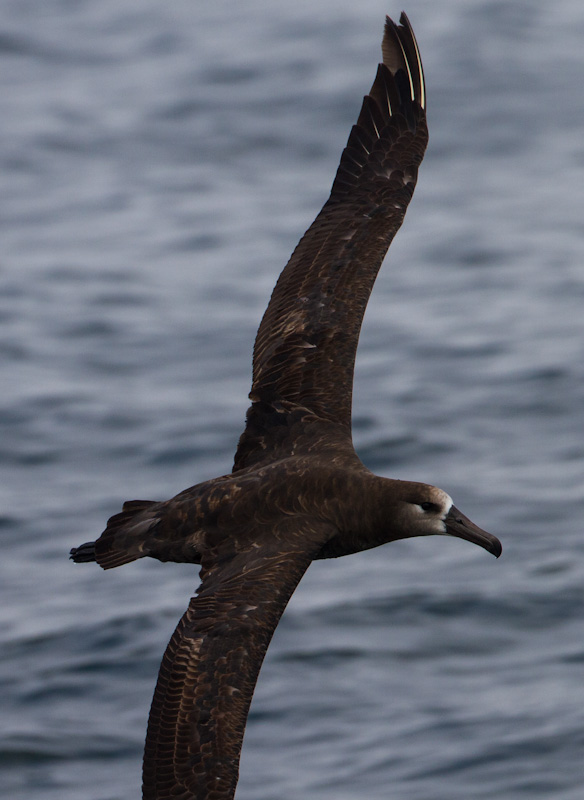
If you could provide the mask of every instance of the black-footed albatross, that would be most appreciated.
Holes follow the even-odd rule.
[[[410,202],[428,139],[424,77],[417,43],[405,13],[397,25],[387,17],[382,46],[383,61],[343,152],[329,199],[294,251],[276,285],[255,340],[252,385],[245,429],[239,440],[232,473],[193,486],[166,502],[130,501],[110,520],[100,538],[70,551],[75,562],[95,561],[106,570],[148,555],[159,560],[200,564],[201,584],[171,638],[162,661],[149,718],[143,766],[143,799],[228,800],[234,797],[246,719],[258,674],[273,632],[294,589],[313,560],[343,556],[403,538],[438,534],[453,536],[478,544],[497,557],[502,553],[499,540],[476,526],[455,507],[447,493],[427,484],[376,477],[361,463],[352,446],[351,399],[355,356],[362,319],[378,270]]]

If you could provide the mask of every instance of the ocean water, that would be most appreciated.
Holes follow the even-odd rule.
[[[253,337],[276,277],[327,196],[348,131],[376,72],[384,13],[400,14],[377,0],[315,2],[99,0],[5,0],[0,11],[0,427],[0,692],[0,794],[10,800],[126,800],[140,797],[140,761],[151,695],[165,644],[199,581],[193,567],[144,561],[110,572],[68,562],[68,548],[95,537],[126,498],[166,499],[187,486],[229,470],[247,405]],[[437,538],[404,542],[310,567],[281,621],[260,677],[244,743],[238,800],[482,800],[581,800],[584,781],[584,232],[584,6],[580,1],[411,0],[406,8],[420,43],[428,83],[430,143],[412,206],[376,284],[364,324],[356,371],[354,439],[364,463],[382,475],[433,482],[450,492],[460,509],[504,542],[500,561],[464,542]]]

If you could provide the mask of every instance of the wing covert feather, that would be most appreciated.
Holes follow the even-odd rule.
[[[398,27],[388,17],[382,47],[384,63],[380,64],[370,94],[364,98],[358,121],[350,133],[328,201],[298,244],[277,283],[261,323],[254,346],[253,379],[246,429],[241,438],[233,469],[240,469],[274,456],[274,451],[282,448],[282,418],[303,412],[305,420],[332,422],[339,435],[350,438],[353,373],[356,350],[363,316],[377,273],[393,237],[401,225],[416,184],[418,169],[427,145],[424,80],[417,44],[404,14]]]

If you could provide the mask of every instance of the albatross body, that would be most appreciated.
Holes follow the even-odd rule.
[[[258,331],[254,349],[251,402],[231,473],[191,487],[166,502],[130,501],[108,523],[100,538],[70,551],[75,562],[95,561],[106,570],[148,555],[159,560],[201,564],[201,584],[171,638],[163,658],[151,708],[144,755],[143,796],[147,800],[231,800],[236,790],[242,741],[252,695],[268,644],[291,595],[313,559],[343,556],[403,538],[438,534],[467,539],[498,557],[502,545],[458,511],[447,493],[431,485],[377,477],[362,464],[352,447],[351,400],[355,355],[364,311],[383,258],[404,217],[427,144],[424,79],[418,47],[407,17],[402,13],[399,26],[387,18],[382,46],[383,61],[348,139],[328,201],[298,245],[278,281]]]

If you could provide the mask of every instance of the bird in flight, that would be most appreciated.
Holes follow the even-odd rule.
[[[351,430],[352,385],[356,350],[363,316],[378,270],[411,200],[428,139],[424,77],[417,41],[405,13],[397,24],[387,17],[382,45],[383,60],[344,149],[329,199],[297,246],[277,282],[255,339],[251,401],[231,473],[200,483],[163,502],[133,500],[109,520],[99,539],[70,550],[74,562],[96,562],[106,570],[148,556],[159,560],[200,564],[200,586],[175,630],[164,654],[150,711],[143,764],[143,800],[232,800],[237,785],[241,746],[253,691],[269,642],[292,593],[313,560],[343,556],[409,537],[447,535],[473,542],[499,557],[501,542],[463,516],[446,492],[428,484],[377,477],[362,464],[353,448]]]

